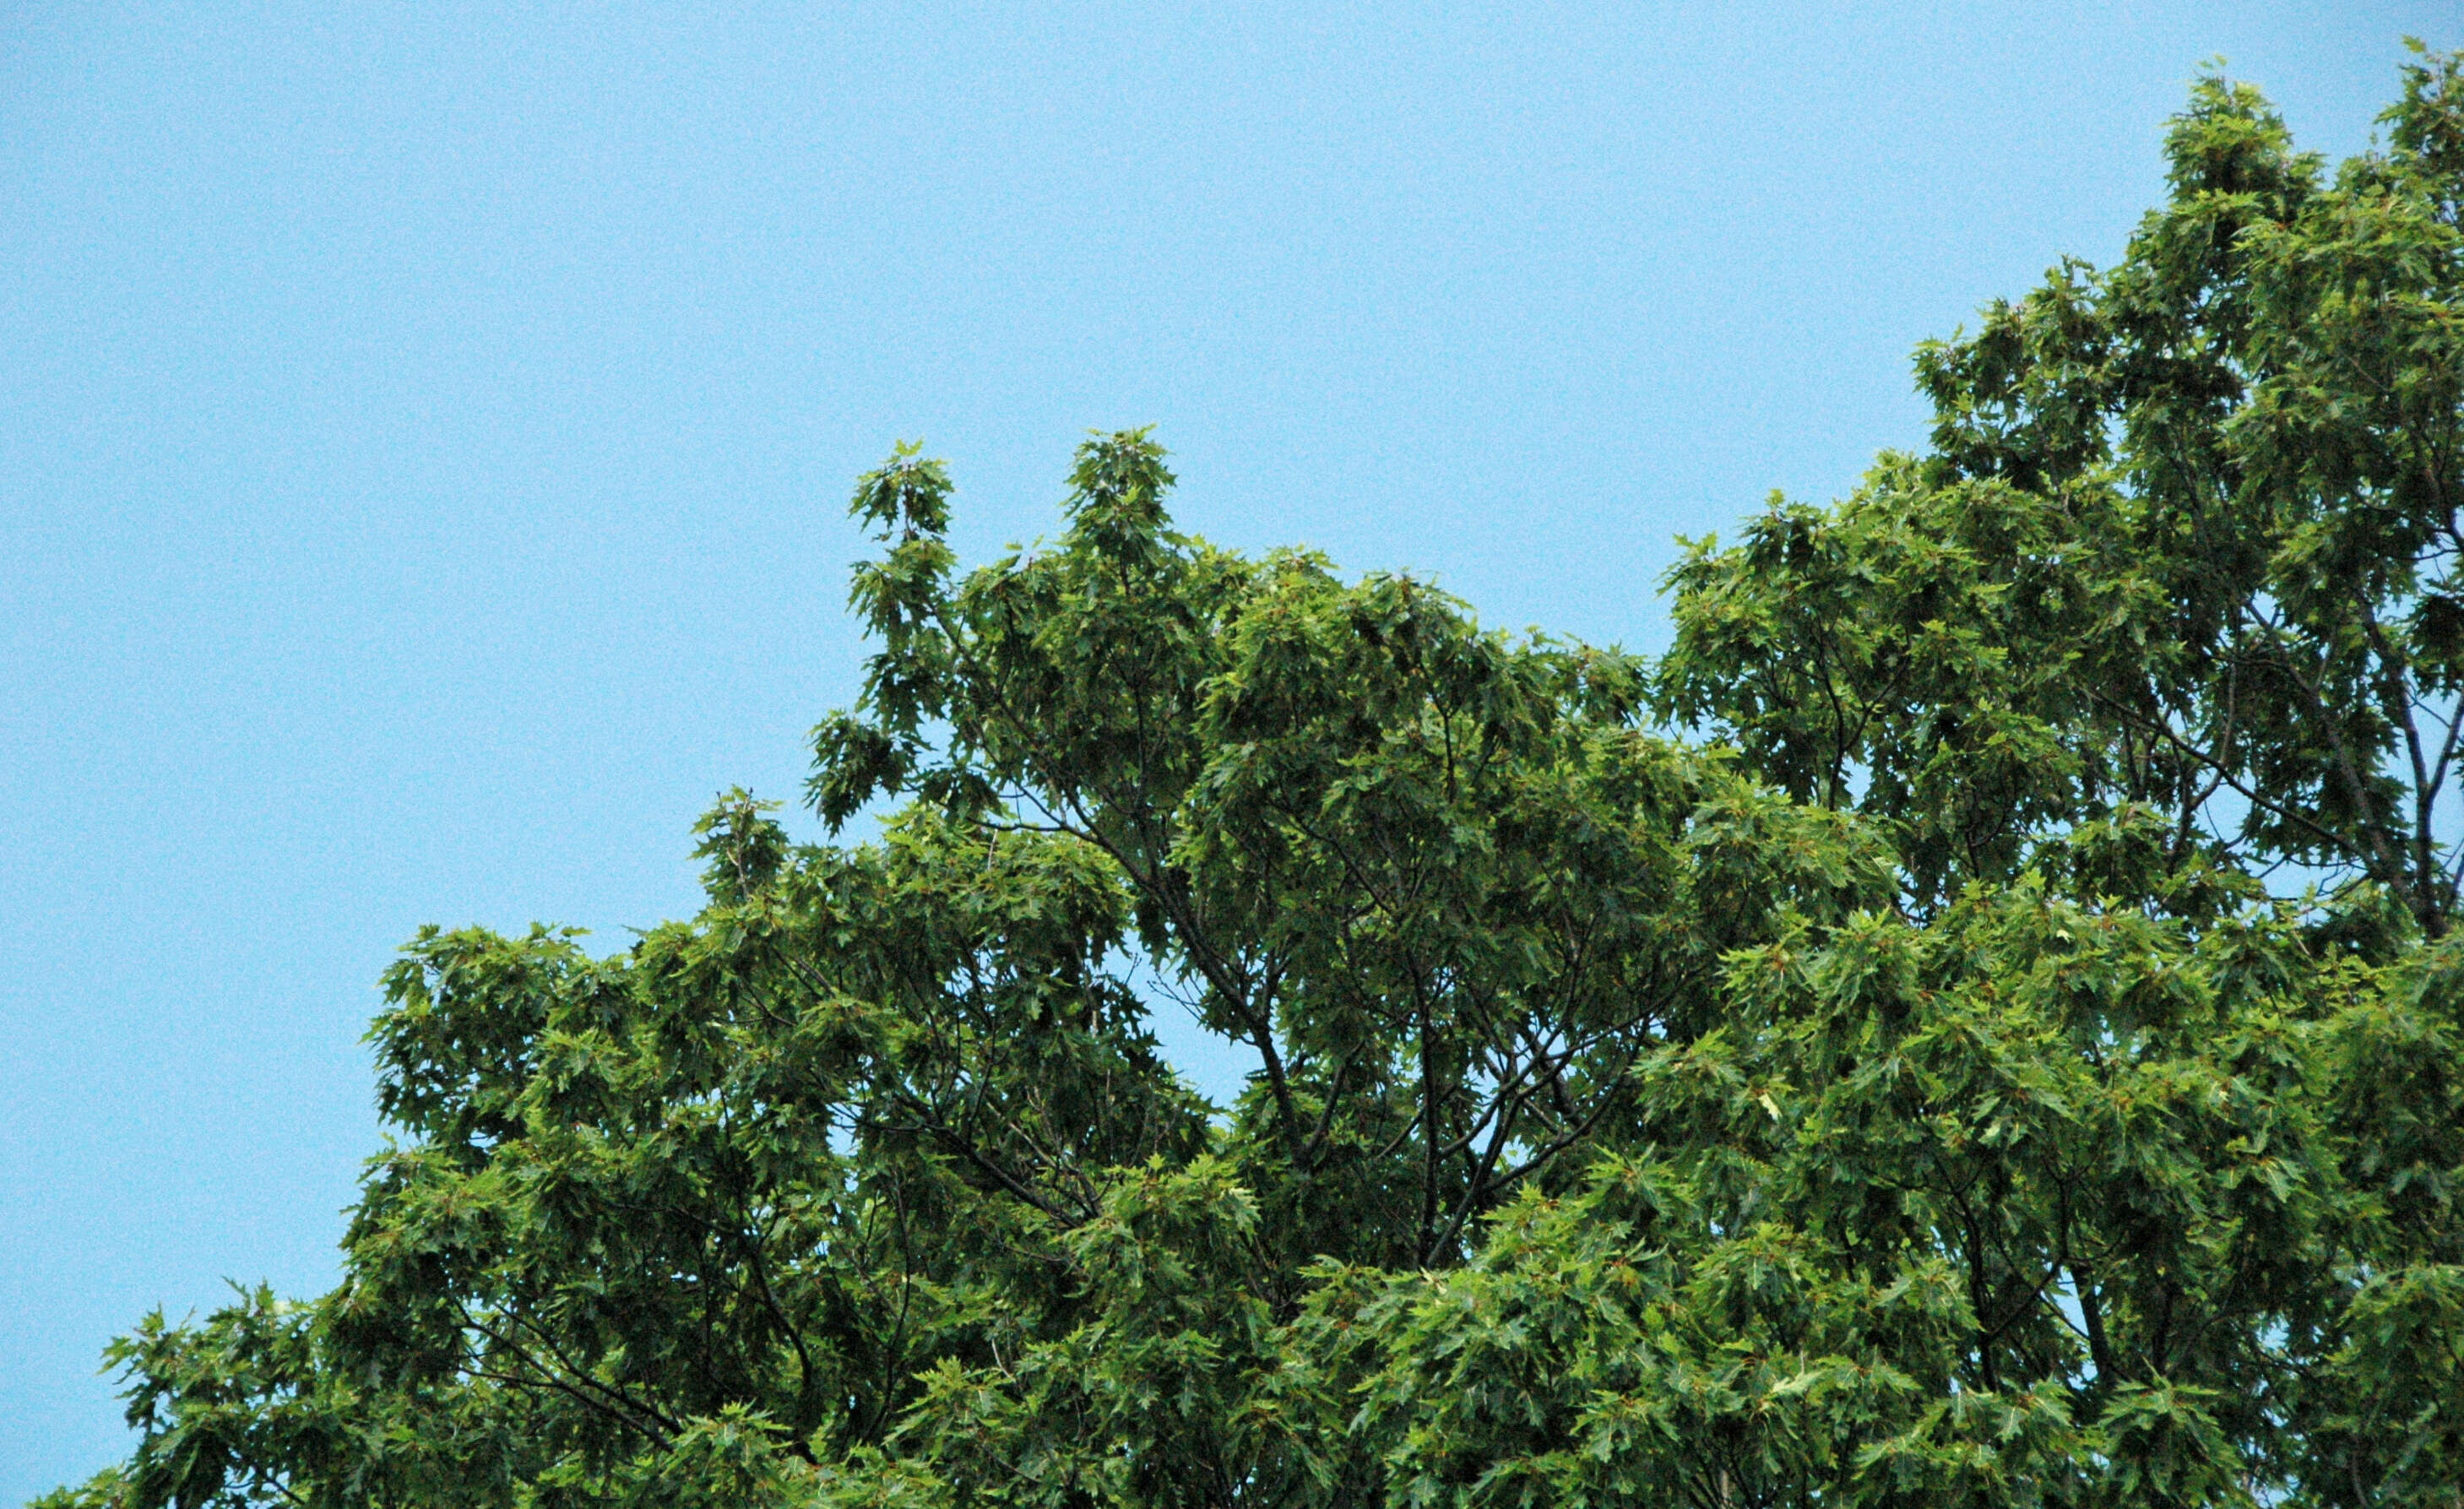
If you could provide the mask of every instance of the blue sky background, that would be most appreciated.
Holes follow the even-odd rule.
[[[2160,187],[2157,138],[2198,64],[2216,54],[2270,90],[2308,145],[2357,151],[2392,91],[2401,33],[2464,43],[2451,4],[1793,6],[750,6],[715,20],[676,9],[488,5],[10,9],[0,20],[0,1504],[92,1471],[126,1449],[99,1349],[146,1309],[210,1306],[226,1276],[306,1294],[326,1286],[358,1167],[378,1142],[362,1032],[390,951],[421,923],[581,923],[604,944],[695,905],[687,826],[724,785],[795,795],[806,728],[851,694],[862,649],[843,610],[849,484],[901,437],[920,436],[957,474],[960,545],[975,557],[1051,528],[1069,450],[1086,428],[1153,423],[1176,454],[1185,524],[1241,547],[1313,542],[1349,566],[1429,573],[1498,622],[1657,647],[1672,536],[1728,528],[1771,490],[1834,496],[1879,448],[1922,437],[1905,355],[2069,252],[2105,262]],[[1220,1087],[1232,1061],[1163,1022],[1196,1077]]]

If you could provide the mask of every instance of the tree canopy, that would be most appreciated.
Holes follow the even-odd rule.
[[[1405,576],[1345,577],[1306,550],[1244,558],[1174,530],[1164,452],[1141,430],[1082,446],[1058,538],[961,571],[943,465],[903,447],[853,494],[877,545],[851,592],[873,646],[860,702],[819,726],[807,799],[838,842],[795,843],[765,802],[732,792],[698,825],[707,907],[603,957],[567,931],[423,930],[389,971],[372,1041],[390,1143],[368,1166],[335,1291],[303,1302],[250,1291],[203,1320],[148,1319],[113,1348],[140,1436],[131,1459],[47,1506],[165,1505],[1458,1506],[2444,1505],[2464,1482],[2464,831],[2453,788],[2464,722],[2464,58],[2418,54],[2375,149],[2328,172],[2248,86],[2207,77],[2166,138],[2170,190],[2109,271],[2074,262],[1916,360],[1934,431],[1829,508],[1775,499],[1732,543],[1695,541],[1669,578],[1676,634],[1661,658],[1483,629],[1464,605]],[[1236,1104],[1208,1104],[1158,1052],[1153,1015],[1185,1009],[1258,1062]]]

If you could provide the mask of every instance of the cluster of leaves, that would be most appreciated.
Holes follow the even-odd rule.
[[[1675,574],[1679,644],[1662,669],[1662,710],[1690,725],[1713,725],[1794,797],[1881,820],[1895,835],[1912,902],[1931,907],[1971,883],[2090,863],[2079,884],[2212,917],[2260,894],[2252,882],[2286,865],[2333,883],[2366,879],[2434,937],[2453,918],[2464,854],[2453,841],[2464,669],[2464,78],[2453,56],[2424,56],[2407,71],[2387,150],[2352,159],[2330,181],[2250,86],[2206,77],[2167,136],[2171,201],[2145,219],[2123,264],[2103,274],[2068,261],[2020,303],[1992,305],[1975,337],[1921,348],[1917,373],[1937,412],[1931,449],[1883,457],[1856,496],[1830,511],[1775,500],[1736,550],[1698,543]],[[2093,831],[2101,857],[2049,851]]]
[[[819,728],[810,802],[831,827],[879,820],[869,842],[802,846],[742,792],[701,823],[708,907],[604,959],[561,933],[423,932],[391,972],[373,1038],[393,1145],[370,1165],[337,1291],[300,1305],[265,1294],[120,1342],[138,1450],[51,1509],[175,1505],[1440,1506],[2449,1505],[2464,1476],[2464,974],[2453,794],[2464,643],[2455,506],[2464,488],[2464,61],[2426,55],[2409,70],[2387,148],[2326,179],[2249,90],[2208,79],[2170,136],[2173,191],[2109,273],[2075,266],[1920,361],[1938,433],[1830,510],[1776,503],[1735,548],[1698,544],[1673,575],[1679,637],[1664,661],[1483,631],[1458,602],[1401,577],[1347,582],[1308,553],[1243,558],[1172,531],[1162,452],[1138,431],[1083,447],[1060,539],[959,575],[942,467],[904,448],[855,492],[880,545],[852,596],[877,645],[860,705]],[[1236,1104],[1210,1106],[1157,1054],[1155,1011],[1186,1010],[1258,1063]]]

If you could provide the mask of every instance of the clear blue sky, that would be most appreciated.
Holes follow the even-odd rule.
[[[1880,448],[1922,436],[1905,354],[2069,252],[2106,261],[2159,188],[2158,133],[2203,58],[2262,82],[2310,145],[2356,151],[2392,91],[2401,33],[2462,42],[2451,4],[1765,6],[738,6],[724,20],[627,6],[74,8],[33,2],[0,18],[0,1505],[90,1471],[125,1449],[98,1351],[146,1308],[211,1305],[225,1276],[305,1293],[326,1286],[359,1162],[378,1145],[362,1030],[390,951],[421,922],[588,925],[603,941],[694,906],[686,827],[721,786],[795,794],[806,728],[850,695],[861,648],[842,609],[851,478],[910,435],[952,461],[969,552],[1050,529],[1069,449],[1086,428],[1153,423],[1177,456],[1185,523],[1238,546],[1314,542],[1350,566],[1427,572],[1498,622],[1657,646],[1671,536],[1727,528],[1773,488],[1830,497]],[[1226,1071],[1167,1022],[1201,1080]]]

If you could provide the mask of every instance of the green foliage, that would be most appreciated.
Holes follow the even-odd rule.
[[[1831,511],[1775,502],[1731,551],[1702,541],[1677,570],[1679,643],[1655,682],[1662,711],[1735,740],[1757,772],[1797,797],[1878,819],[1895,835],[1911,904],[1936,907],[1970,881],[2004,884],[2027,867],[2072,868],[2077,838],[2127,836],[2128,863],[2095,866],[2100,892],[2194,917],[2230,911],[2274,865],[2302,866],[2330,886],[2375,885],[2433,936],[2451,923],[2463,856],[2452,818],[2464,654],[2457,455],[2464,439],[2463,72],[2454,56],[2424,56],[2407,71],[2387,150],[2352,160],[2331,181],[2250,87],[2205,77],[2167,139],[2172,199],[2145,218],[2123,263],[2105,274],[2067,261],[2023,301],[1991,307],[1977,335],[1922,348],[1917,373],[1937,412],[1930,452],[1884,458],[1854,498]]]
[[[1083,446],[1061,537],[960,574],[943,467],[904,447],[854,494],[879,547],[850,595],[875,644],[859,705],[818,728],[809,801],[832,829],[879,819],[868,842],[803,845],[739,790],[696,827],[707,906],[603,959],[566,933],[422,932],[389,972],[372,1039],[391,1144],[369,1165],[338,1290],[301,1305],[253,1292],[197,1323],[148,1321],[113,1349],[141,1438],[132,1460],[46,1505],[2447,1505],[2464,1474],[2464,986],[2453,776],[2463,678],[2464,62],[2424,55],[2408,72],[2386,148],[2327,176],[2246,87],[2207,78],[2168,138],[2172,192],[2109,273],[2075,264],[1918,361],[1937,432],[1831,509],[1776,501],[1734,547],[1698,542],[1673,575],[1678,639],[1664,661],[1494,632],[1411,579],[1344,580],[1313,554],[1240,558],[1172,530],[1163,452],[1141,431]],[[1257,1059],[1244,1095],[1208,1105],[1157,1055],[1151,1016],[1182,1009]]]

